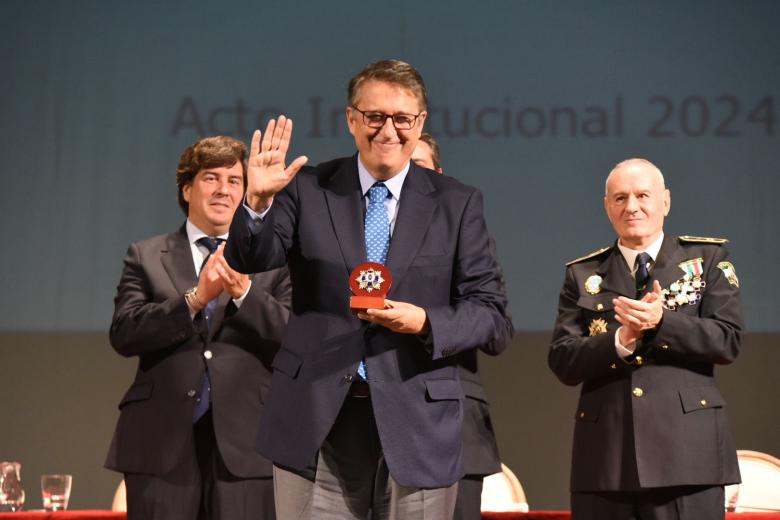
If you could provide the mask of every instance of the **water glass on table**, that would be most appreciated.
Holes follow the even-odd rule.
[[[59,511],[66,510],[68,505],[71,490],[72,480],[72,476],[64,474],[41,475],[41,487],[43,506],[46,511]]]

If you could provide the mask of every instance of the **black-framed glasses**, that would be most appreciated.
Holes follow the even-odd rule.
[[[364,124],[371,128],[382,128],[389,117],[392,121],[393,125],[397,130],[408,130],[413,128],[417,120],[422,113],[422,111],[416,115],[400,113],[391,115],[376,111],[363,111],[354,106],[351,107],[362,115]]]

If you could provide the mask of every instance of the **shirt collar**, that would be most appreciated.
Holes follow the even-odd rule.
[[[196,244],[198,239],[209,236],[201,230],[194,224],[188,219],[187,219],[185,227],[186,229],[188,240],[191,245]],[[228,233],[224,233],[226,234],[216,236],[227,241]]]
[[[358,153],[358,170],[361,187],[361,191],[364,197],[369,189],[377,182],[382,182],[388,189],[394,199],[400,200],[400,196],[402,187],[410,168],[409,161],[404,168],[390,179],[382,181],[375,179],[367,169],[362,162]]]
[[[622,245],[618,240],[618,247],[626,262],[630,270],[633,270],[637,255],[642,252],[645,252],[649,254],[653,262],[655,263],[664,239],[664,233],[662,232],[659,237],[644,250],[635,250]]]

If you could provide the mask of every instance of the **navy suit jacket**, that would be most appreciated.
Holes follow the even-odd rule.
[[[390,475],[401,485],[434,489],[452,484],[463,475],[461,431],[464,395],[458,378],[457,354],[494,341],[505,329],[504,309],[506,301],[489,246],[480,192],[451,178],[440,176],[412,164],[404,183],[387,260],[394,281],[388,298],[415,304],[426,309],[431,328],[429,345],[414,335],[397,333],[358,319],[349,309],[349,274],[366,259],[363,228],[365,207],[357,170],[357,156],[330,161],[300,174],[277,196],[263,222],[252,222],[246,210],[240,207],[233,221],[226,249],[226,260],[241,272],[259,272],[288,264],[293,285],[293,308],[283,344],[274,361],[271,392],[264,412],[257,445],[262,454],[281,465],[301,470],[313,462],[342,405],[360,360],[365,357],[369,376],[372,406]]]

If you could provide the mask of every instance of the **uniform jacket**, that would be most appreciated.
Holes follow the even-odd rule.
[[[458,376],[456,354],[496,340],[505,325],[503,313],[506,302],[489,248],[479,191],[411,164],[402,192],[386,264],[394,279],[388,298],[413,303],[426,309],[431,329],[429,345],[415,335],[399,334],[359,319],[349,310],[349,276],[354,267],[366,261],[363,226],[365,205],[357,173],[357,156],[327,162],[300,174],[278,195],[263,222],[252,222],[242,207],[234,217],[225,257],[240,272],[258,272],[288,264],[294,288],[292,312],[281,350],[275,359],[272,389],[262,420],[258,437],[258,449],[273,462],[299,470],[310,465],[334,422],[344,400],[361,358],[365,357],[370,381],[372,407],[389,472],[400,485],[427,488],[448,486],[463,476],[461,427],[463,414],[463,392]]]
[[[559,301],[559,309],[548,360],[549,365],[562,382],[571,385],[583,384],[576,414],[571,481],[572,492],[626,490],[683,485],[717,485],[738,482],[740,478],[734,445],[726,414],[726,403],[716,385],[713,365],[732,363],[741,349],[742,319],[738,282],[724,245],[703,239],[665,236],[647,286],[651,289],[653,280],[658,280],[664,289],[679,290],[685,271],[679,264],[692,260],[701,267],[698,302],[679,305],[673,310],[664,310],[660,326],[642,337],[632,358],[623,361],[616,353],[614,338],[619,325],[614,318],[612,299],[620,295],[637,298],[635,283],[617,246],[568,265]]]
[[[289,312],[291,286],[287,270],[283,268],[252,276],[251,289],[238,309],[225,291],[220,295],[212,324],[207,333],[197,318],[194,324],[183,296],[184,292],[197,284],[193,258],[184,226],[177,231],[130,244],[115,299],[115,310],[110,331],[110,343],[121,356],[138,356],[138,367],[134,382],[119,403],[120,415],[105,466],[126,473],[165,474],[194,454],[192,421],[195,402],[206,365],[210,374],[212,412],[216,439],[225,464],[233,475],[244,478],[272,476],[272,464],[255,451],[254,446],[264,399],[270,384],[272,360],[278,349]]]

